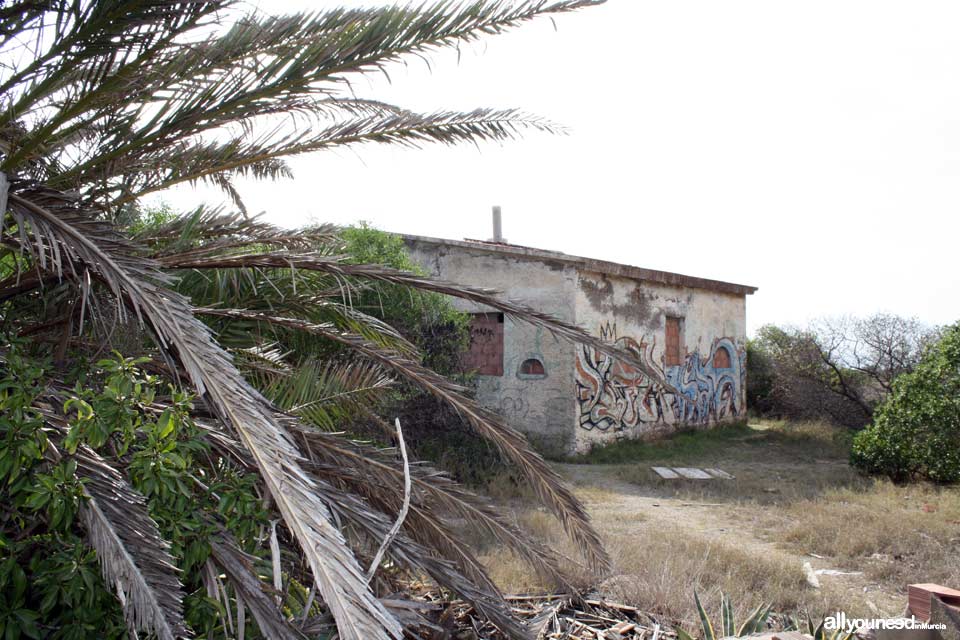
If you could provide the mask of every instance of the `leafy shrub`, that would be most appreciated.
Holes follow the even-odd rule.
[[[894,381],[892,394],[880,407],[872,424],[855,437],[851,454],[852,464],[866,472],[886,475],[897,482],[915,478],[923,478],[942,483],[960,482],[960,322],[944,330],[941,340],[926,351],[920,363],[913,372],[901,375]]]
[[[747,405],[750,410],[762,416],[770,416],[777,412],[777,404],[774,394],[774,363],[771,353],[761,344],[756,340],[750,339],[746,344],[748,374],[746,387]]]
[[[355,308],[386,322],[417,345],[423,354],[423,364],[437,372],[446,375],[460,371],[460,357],[469,342],[469,316],[455,309],[448,298],[440,294],[413,290],[408,287],[390,284],[374,284],[362,293],[357,300],[352,301]],[[410,258],[402,238],[398,235],[373,228],[365,223],[340,229],[340,236],[345,244],[345,253],[349,262],[359,264],[377,264],[424,275],[424,270]]]
[[[191,397],[170,388],[163,389],[156,378],[138,368],[144,361],[122,357],[100,361],[78,382],[63,409],[69,417],[61,456],[46,440],[54,426],[36,408],[44,399],[43,377],[46,365],[27,356],[21,343],[5,340],[8,346],[0,368],[0,511],[0,636],[7,638],[123,638],[128,634],[120,604],[102,578],[96,553],[88,544],[78,515],[89,499],[77,470],[77,450],[90,450],[124,470],[127,481],[147,499],[148,511],[170,546],[186,589],[186,620],[194,630],[215,637],[225,637],[215,612],[221,603],[207,597],[201,575],[210,552],[209,539],[220,528],[228,530],[247,552],[255,552],[259,536],[268,522],[250,476],[210,453],[199,428],[190,417]],[[154,400],[166,392],[165,410],[155,410]]]

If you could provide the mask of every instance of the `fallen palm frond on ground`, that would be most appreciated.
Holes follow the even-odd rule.
[[[677,631],[669,621],[663,620],[628,605],[591,598],[575,599],[567,595],[517,595],[505,597],[514,616],[525,621],[539,640],[605,640],[612,639],[635,640],[669,640],[677,637]],[[505,636],[483,619],[469,603],[459,600],[445,600],[436,592],[425,591],[419,594],[415,604],[411,608],[421,619],[419,631],[425,639],[430,640],[453,637],[489,640],[505,640]]]

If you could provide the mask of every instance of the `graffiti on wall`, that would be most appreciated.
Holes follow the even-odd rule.
[[[617,337],[615,325],[601,327],[601,337],[636,355],[680,393],[672,391],[635,368],[587,346],[578,348],[576,372],[580,427],[589,430],[616,431],[659,423],[703,424],[743,413],[743,392],[745,385],[745,349],[730,338],[719,338],[713,341],[708,353],[688,352],[679,365],[666,367],[654,359],[655,339]]]

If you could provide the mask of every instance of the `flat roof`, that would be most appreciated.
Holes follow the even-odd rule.
[[[450,246],[477,251],[507,255],[520,259],[554,262],[568,264],[587,271],[668,285],[696,288],[743,296],[752,294],[757,291],[757,287],[649,269],[579,256],[575,256],[560,252],[499,242],[468,239],[454,240],[406,234],[399,234],[406,242]]]

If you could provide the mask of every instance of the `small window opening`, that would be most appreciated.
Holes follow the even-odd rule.
[[[722,368],[731,368],[731,360],[729,350],[725,347],[719,347],[714,354],[713,362],[713,366],[715,369]]]
[[[520,369],[520,373],[526,375],[545,375],[545,369],[543,364],[539,359],[531,358],[522,362]]]
[[[665,324],[665,345],[664,362],[665,366],[677,366],[681,364],[681,318],[667,316]]]

